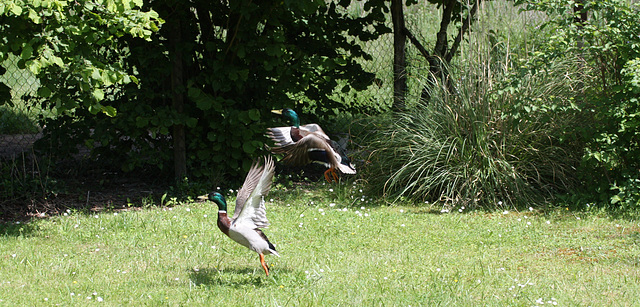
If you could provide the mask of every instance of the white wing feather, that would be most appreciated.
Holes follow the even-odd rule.
[[[268,227],[269,223],[266,216],[266,211],[265,202],[263,197],[267,194],[271,186],[275,167],[272,158],[270,156],[266,157],[261,176],[254,188],[249,192],[249,196],[243,204],[236,204],[236,210],[232,224],[240,225],[241,224],[252,229]],[[239,192],[239,196],[242,192],[242,191]],[[250,174],[252,173],[250,169]]]

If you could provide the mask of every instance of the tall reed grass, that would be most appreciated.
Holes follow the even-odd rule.
[[[571,187],[576,181],[575,170],[581,159],[583,148],[576,128],[584,119],[576,109],[573,98],[583,79],[578,63],[568,60],[546,63],[538,67],[523,66],[517,59],[522,55],[512,53],[510,47],[504,44],[494,44],[488,35],[485,40],[475,38],[462,55],[458,65],[449,67],[452,88],[441,84],[423,84],[430,89],[430,101],[415,100],[411,109],[385,119],[372,143],[371,166],[368,170],[372,189],[380,191],[393,199],[400,197],[462,205],[500,207],[530,205],[541,202]],[[522,50],[521,45],[512,44],[511,48]],[[434,80],[425,76],[421,80]]]

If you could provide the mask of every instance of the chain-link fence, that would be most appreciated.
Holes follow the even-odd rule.
[[[34,141],[41,137],[40,128],[38,120],[43,114],[43,110],[28,101],[28,97],[34,95],[39,86],[39,81],[30,71],[20,68],[18,63],[19,57],[11,56],[1,64],[6,72],[0,76],[0,81],[10,88],[10,99],[4,104],[0,106],[0,158],[12,158],[30,150]]]

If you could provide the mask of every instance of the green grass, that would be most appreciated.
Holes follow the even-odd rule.
[[[267,306],[383,306],[531,306],[556,302],[561,306],[635,306],[640,293],[640,221],[621,220],[594,213],[576,212],[560,208],[522,212],[469,212],[461,208],[444,214],[436,206],[389,206],[363,198],[360,186],[348,183],[342,186],[318,185],[287,190],[280,185],[269,197],[268,216],[272,225],[265,232],[276,246],[282,257],[267,256],[272,275],[266,277],[259,264],[257,255],[227,238],[216,228],[216,208],[211,202],[187,203],[173,207],[153,207],[126,211],[76,212],[20,224],[0,225],[0,305],[16,306],[51,305],[73,305],[210,306],[214,305]]]

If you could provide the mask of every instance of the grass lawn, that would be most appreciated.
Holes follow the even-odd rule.
[[[613,219],[603,214],[570,211],[560,207],[543,211],[509,212],[469,212],[461,208],[442,213],[439,207],[386,205],[370,201],[356,184],[319,185],[287,191],[281,186],[275,188],[269,196],[267,207],[271,226],[264,231],[277,248],[282,257],[266,256],[272,273],[266,278],[256,254],[225,237],[216,227],[217,207],[209,202],[186,203],[172,207],[156,206],[128,211],[76,212],[31,222],[0,225],[0,306],[94,305],[193,306],[229,305],[234,306],[437,306],[441,305],[464,306],[640,306],[640,220]]]

